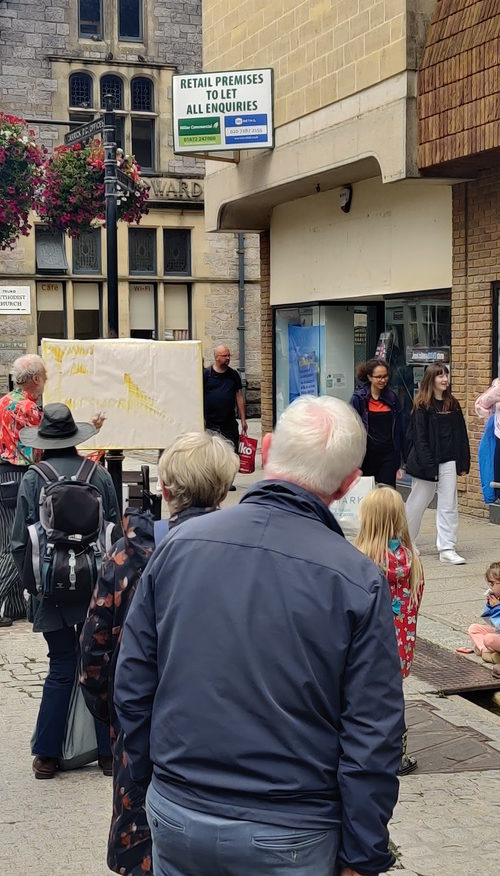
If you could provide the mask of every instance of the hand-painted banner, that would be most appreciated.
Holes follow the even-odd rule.
[[[161,342],[136,339],[96,340],[88,341],[43,339],[42,353],[48,372],[48,379],[44,393],[44,402],[62,402],[69,406],[76,420],[89,421],[100,411],[107,417],[99,433],[84,446],[88,449],[154,449],[168,447],[182,432],[203,430],[203,401],[201,341]]]

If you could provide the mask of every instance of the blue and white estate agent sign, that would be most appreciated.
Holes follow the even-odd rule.
[[[254,70],[175,75],[173,79],[173,102],[174,152],[189,152],[274,148],[273,109],[273,70],[265,68]]]

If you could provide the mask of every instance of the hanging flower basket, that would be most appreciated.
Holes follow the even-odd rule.
[[[30,232],[29,213],[32,208],[36,190],[41,178],[45,151],[33,142],[33,134],[22,119],[0,112],[0,250],[13,249],[20,235],[28,236]]]
[[[87,145],[78,144],[57,147],[46,165],[43,182],[36,204],[36,209],[40,217],[49,227],[68,233],[70,237],[78,237],[82,231],[87,231],[105,221],[104,151],[100,141],[96,140]],[[133,157],[127,156],[116,163],[136,184],[134,192],[119,192],[117,203],[117,218],[128,223],[139,222],[148,211],[149,186],[141,179],[138,166]]]

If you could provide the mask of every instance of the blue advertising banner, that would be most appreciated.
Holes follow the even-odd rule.
[[[324,348],[324,326],[301,326],[289,324],[288,329],[289,359],[289,402],[302,395],[319,396],[319,370]]]

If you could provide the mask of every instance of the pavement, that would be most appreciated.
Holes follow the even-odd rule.
[[[492,704],[490,693],[483,696],[484,708],[460,696],[441,697],[429,684],[412,675],[405,683],[410,752],[417,754],[420,769],[400,781],[400,796],[389,831],[398,861],[390,874],[397,876],[474,876],[479,869],[487,876],[497,873],[500,849],[495,820],[500,793],[500,710]],[[58,775],[54,781],[35,781],[31,769],[30,741],[47,666],[44,638],[31,632],[31,626],[23,621],[0,631],[0,830],[0,876],[67,876],[70,872],[79,876],[104,876],[110,872],[105,863],[107,835],[111,810],[111,779],[104,777],[96,765]],[[500,526],[461,514],[457,549],[468,559],[465,566],[451,567],[440,564],[434,547],[434,511],[425,514],[419,545],[427,581],[418,624],[418,638],[439,644],[453,651],[459,646],[468,644],[466,628],[479,617],[484,601],[484,571],[491,561],[500,558]],[[259,458],[255,475],[236,475],[236,491],[229,494],[225,504],[236,504],[250,484],[262,477]],[[150,463],[152,480],[156,477],[156,454],[139,450],[128,456],[124,466],[132,471],[141,461]],[[260,422],[250,422],[250,435],[259,436]]]

